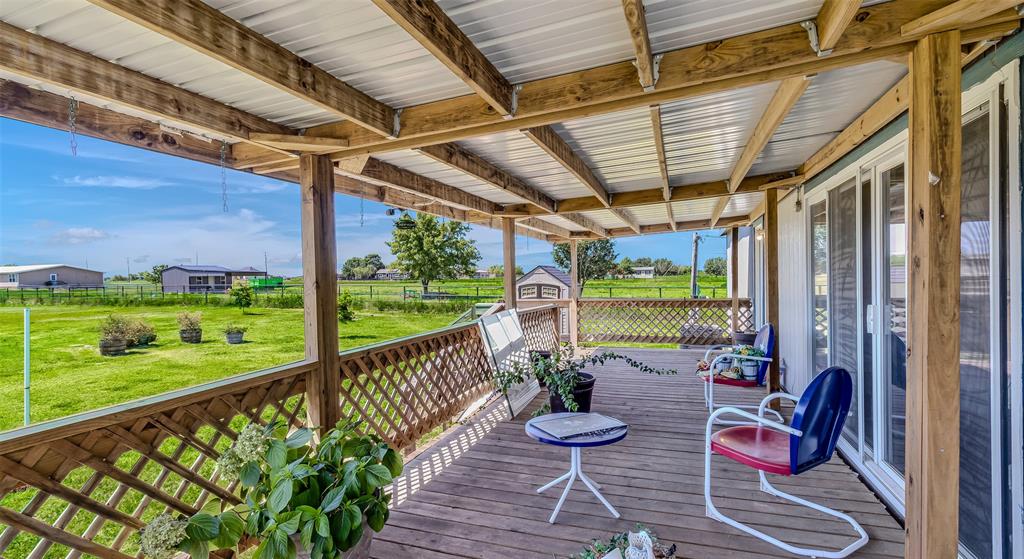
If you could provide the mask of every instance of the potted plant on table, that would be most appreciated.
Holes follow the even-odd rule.
[[[202,331],[201,322],[202,314],[198,312],[191,312],[185,311],[177,314],[177,320],[179,327],[179,335],[182,342],[197,344],[202,342]]]
[[[224,328],[224,332],[226,336],[226,340],[228,344],[241,344],[244,340],[244,335],[248,327],[236,325],[229,325]]]
[[[741,371],[742,378],[745,380],[755,380],[760,366],[760,361],[752,359],[738,359],[738,365]],[[758,347],[752,346],[742,346],[734,350],[735,353],[742,356],[763,357],[765,352]]]
[[[402,457],[376,436],[357,434],[358,422],[340,422],[315,445],[310,444],[312,433],[309,429],[299,429],[286,436],[287,427],[280,421],[266,426],[251,424],[245,427],[232,447],[218,458],[218,468],[225,479],[241,481],[244,503],[228,509],[216,499],[190,518],[176,518],[166,514],[159,516],[141,531],[141,548],[146,557],[168,559],[178,552],[189,553],[193,559],[208,559],[211,550],[236,548],[246,537],[260,539],[259,546],[254,556],[258,559],[364,559],[368,557],[373,531],[380,531],[388,520],[390,497],[382,489],[403,471]]]
[[[515,362],[510,367],[496,369],[495,381],[499,390],[504,394],[512,387],[532,377],[537,379],[548,387],[550,412],[590,412],[593,391],[596,381],[594,375],[584,371],[588,366],[601,365],[610,360],[619,360],[645,373],[658,375],[677,374],[675,370],[654,368],[633,359],[627,356],[608,351],[593,354],[583,358],[576,358],[572,345],[564,344],[559,350],[546,357],[534,354],[527,364]],[[540,414],[549,410],[542,407]]]

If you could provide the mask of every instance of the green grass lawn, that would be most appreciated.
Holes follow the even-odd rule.
[[[204,342],[197,345],[180,343],[177,333],[176,315],[183,307],[38,306],[32,309],[32,353],[31,420],[36,422],[111,405],[221,378],[299,360],[303,355],[303,309],[254,309],[244,316],[237,308],[204,307],[191,309],[203,312]],[[0,431],[21,426],[23,413],[22,352],[22,309],[13,307],[0,307]],[[354,322],[340,324],[340,344],[343,349],[374,343],[446,326],[455,318],[454,314],[414,314],[359,311]],[[144,319],[156,327],[159,339],[151,346],[134,349],[122,357],[101,357],[98,352],[98,323],[111,312]],[[221,330],[229,323],[247,325],[246,344],[227,345]]]

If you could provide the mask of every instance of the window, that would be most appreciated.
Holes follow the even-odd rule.
[[[56,282],[58,277],[58,274],[56,273],[51,273],[49,276],[49,280],[52,282]]]
[[[541,298],[546,298],[557,299],[559,295],[559,291],[557,287],[551,286],[542,286]]]
[[[537,286],[524,286],[520,288],[520,298],[536,298],[537,294]]]
[[[18,281],[18,276],[16,273],[12,273],[7,275],[7,282],[10,283],[17,283]]]

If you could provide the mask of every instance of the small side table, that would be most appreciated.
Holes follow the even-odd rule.
[[[620,441],[625,438],[628,432],[628,427],[608,433],[590,436],[586,436],[563,440],[552,437],[540,429],[534,427],[533,423],[542,418],[546,420],[558,417],[568,417],[586,414],[574,413],[559,413],[546,415],[532,419],[526,423],[525,430],[527,435],[541,443],[557,446],[570,448],[570,469],[563,475],[536,490],[541,493],[568,479],[567,484],[556,506],[549,519],[549,523],[554,523],[576,479],[580,479],[616,519],[621,516],[599,491],[600,485],[595,482],[582,471],[580,449],[586,447],[596,447],[610,445]]]

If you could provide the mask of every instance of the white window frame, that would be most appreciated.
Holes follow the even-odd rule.
[[[58,274],[56,273],[50,273],[49,276],[49,281],[54,282],[58,281]]]
[[[536,298],[537,294],[537,285],[524,285],[519,288],[519,297],[524,299],[531,298]]]
[[[10,283],[18,283],[18,274],[16,273],[9,273],[7,276],[7,282]]]
[[[554,286],[542,285],[540,292],[541,293],[540,298],[545,299],[555,299],[559,298],[559,291],[558,287]]]

